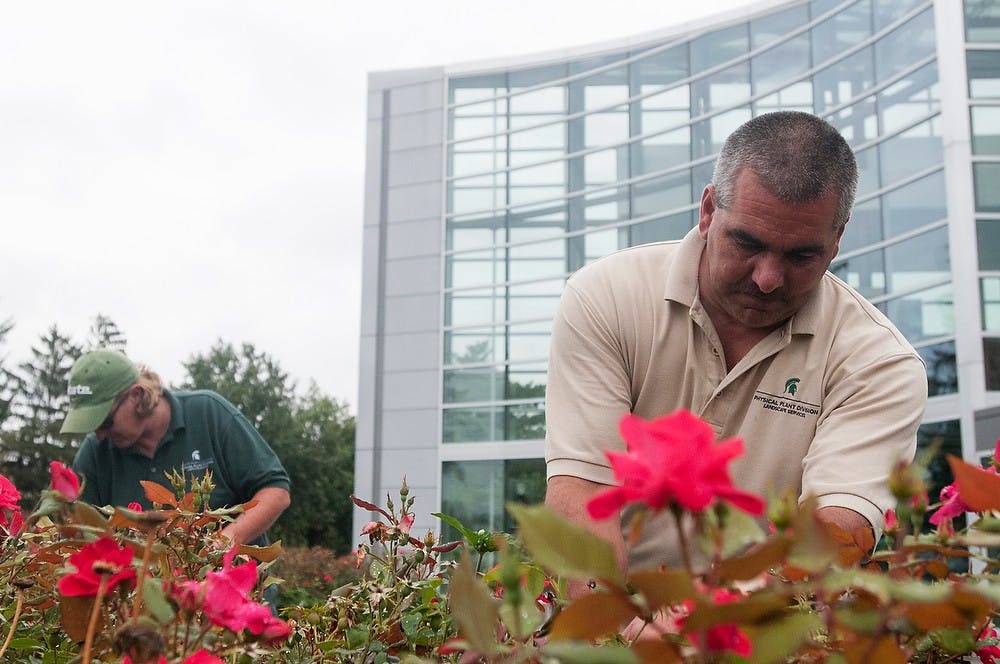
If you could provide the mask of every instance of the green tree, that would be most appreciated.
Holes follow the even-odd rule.
[[[0,432],[2,451],[0,458],[0,472],[14,482],[24,497],[23,504],[31,506],[49,482],[48,463],[52,460],[71,461],[79,438],[59,436],[59,429],[68,405],[67,378],[69,370],[81,352],[81,348],[53,324],[31,349],[31,357],[6,374],[10,381],[10,416],[7,424],[14,424]]]
[[[90,329],[84,350],[89,351],[103,348],[112,349],[125,353],[126,351],[127,340],[125,335],[111,318],[99,313],[95,317]]]
[[[352,525],[353,505],[348,498],[353,491],[355,422],[346,405],[322,393],[314,384],[298,402],[294,411],[295,435],[285,440],[292,444],[276,449],[292,479],[293,497],[291,505],[276,525],[274,535],[291,545],[328,547],[339,553],[346,553],[352,549]]]
[[[13,376],[7,368],[7,356],[5,352],[0,351],[0,427],[2,427],[10,415],[12,396],[12,390]],[[14,326],[13,320],[9,318],[0,323],[0,349],[5,344],[7,336]]]
[[[292,411],[295,399],[295,384],[281,368],[279,363],[266,353],[257,351],[251,343],[243,343],[238,351],[232,344],[219,340],[206,354],[194,354],[183,364],[188,376],[180,385],[180,389],[208,389],[219,393],[240,409],[243,414],[272,446],[286,436],[292,422]]]
[[[351,542],[351,504],[349,498],[353,485],[354,419],[347,412],[346,406],[323,394],[313,385],[301,399],[296,395],[295,384],[269,354],[257,351],[251,343],[244,343],[238,348],[220,340],[207,353],[192,355],[183,365],[188,375],[180,385],[180,389],[211,389],[236,405],[273,448],[289,473],[292,483],[292,505],[277,522],[270,534],[291,546],[322,546],[346,552]]]

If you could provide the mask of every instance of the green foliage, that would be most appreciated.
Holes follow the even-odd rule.
[[[357,581],[362,576],[355,563],[355,556],[351,554],[337,556],[332,550],[320,547],[309,548],[286,548],[272,567],[272,573],[282,580],[278,602],[279,607],[287,607],[297,605],[309,607],[323,604],[328,596],[337,588]]]
[[[207,389],[217,392],[239,408],[272,447],[288,472],[292,483],[292,503],[272,529],[270,534],[290,546],[303,547],[322,546],[344,554],[351,548],[351,504],[346,498],[353,488],[355,422],[345,405],[322,393],[312,384],[302,397],[297,395],[295,385],[274,358],[246,342],[238,348],[219,340],[207,353],[192,355],[184,365],[188,375],[179,387],[183,389]]]
[[[291,629],[258,602],[269,564],[279,550],[244,546],[230,552],[219,547],[218,530],[243,508],[212,510],[197,507],[195,493],[174,496],[169,490],[151,482],[150,500],[165,503],[162,510],[139,512],[118,508],[99,509],[77,502],[67,487],[44,489],[39,509],[21,521],[21,512],[6,499],[0,509],[0,613],[3,625],[0,635],[0,660],[45,664],[119,662],[125,653],[135,662],[157,661],[184,662],[201,650],[220,657],[241,657],[240,662],[269,661]],[[236,560],[237,554],[257,559],[261,564]],[[73,585],[60,585],[75,576]]]
[[[31,349],[31,358],[10,370],[4,370],[9,396],[9,416],[5,427],[0,433],[3,453],[0,457],[0,472],[16,484],[27,502],[35,502],[48,482],[48,464],[50,460],[71,461],[80,438],[61,436],[59,430],[68,405],[66,377],[70,368],[81,352],[81,347],[64,335],[53,325]]]

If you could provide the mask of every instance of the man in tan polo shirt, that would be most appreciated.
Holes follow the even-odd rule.
[[[642,539],[627,552],[618,520],[593,522],[585,511],[590,496],[615,482],[603,449],[625,449],[616,425],[625,412],[652,419],[683,408],[710,422],[719,438],[743,437],[747,453],[730,465],[735,485],[758,494],[789,489],[819,498],[818,517],[847,529],[881,529],[883,512],[893,504],[885,482],[895,461],[912,458],[927,394],[925,368],[917,353],[882,313],[828,271],[854,202],[858,169],[851,149],[833,127],[812,114],[779,111],[749,120],[727,139],[701,200],[699,225],[681,241],[645,245],[620,251],[580,269],[567,283],[553,327],[547,385],[547,504],[613,543],[623,564],[633,569],[680,563],[674,527],[665,514],[645,523]]]

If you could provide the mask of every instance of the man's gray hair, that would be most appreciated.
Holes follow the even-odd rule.
[[[858,175],[857,162],[849,145],[834,127],[817,116],[799,111],[779,111],[758,116],[744,123],[727,138],[717,160],[713,175],[715,204],[722,209],[730,208],[737,177],[744,167],[750,168],[767,190],[783,202],[792,203],[814,201],[831,192],[838,192],[839,203],[834,223],[838,229],[848,222],[856,194]]]

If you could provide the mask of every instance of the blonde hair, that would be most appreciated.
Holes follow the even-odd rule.
[[[153,412],[163,395],[163,388],[161,380],[157,373],[154,372],[144,365],[137,365],[140,375],[136,382],[127,390],[130,391],[134,388],[139,388],[140,394],[136,407],[136,415],[141,418],[149,417]]]

